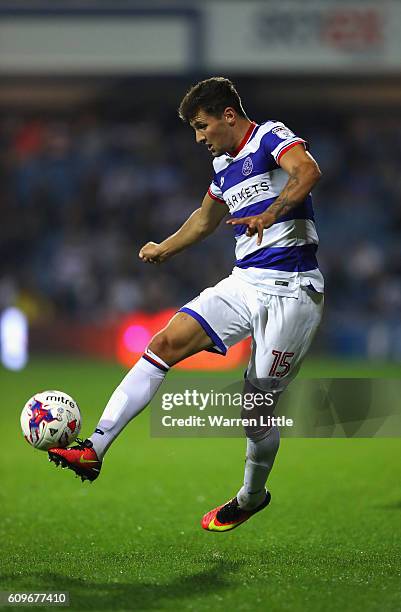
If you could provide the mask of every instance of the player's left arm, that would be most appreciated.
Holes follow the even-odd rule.
[[[259,215],[227,220],[227,224],[236,225],[247,225],[247,229],[246,236],[252,236],[258,233],[257,245],[261,245],[263,230],[268,228],[282,216],[287,214],[304,200],[321,176],[321,172],[317,163],[311,155],[305,150],[304,146],[301,142],[282,155],[279,161],[280,166],[286,171],[289,176],[288,180],[284,188],[276,200],[266,211]]]

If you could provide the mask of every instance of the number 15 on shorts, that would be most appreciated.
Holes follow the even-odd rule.
[[[291,360],[294,355],[294,352],[284,352],[276,350],[271,350],[274,357],[272,365],[268,375],[271,377],[283,377],[288,374],[291,364]]]

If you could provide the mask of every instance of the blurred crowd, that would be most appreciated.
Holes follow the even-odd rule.
[[[11,303],[20,305],[32,320],[69,319],[84,321],[109,320],[137,309],[156,311],[166,307],[180,306],[207,286],[212,285],[230,272],[234,259],[234,243],[230,229],[224,225],[211,237],[161,266],[145,264],[138,259],[138,251],[149,239],[157,242],[176,230],[199,205],[211,179],[211,162],[208,152],[195,145],[191,128],[182,125],[174,111],[161,117],[101,118],[94,113],[83,113],[74,117],[21,117],[10,113],[0,119],[1,230],[0,251],[0,308]],[[295,132],[306,138],[323,172],[323,178],[313,193],[320,240],[319,260],[327,282],[327,321],[342,324],[346,321],[398,319],[401,307],[401,175],[399,164],[401,153],[401,117],[344,116],[320,123],[315,117],[302,116],[283,118]],[[254,119],[262,121],[268,118],[262,115]]]
[[[232,255],[229,233],[168,262],[163,267],[146,265],[137,258],[140,247],[149,240],[160,241],[175,230],[197,208],[210,179],[210,167],[199,170],[199,158],[193,148],[192,138],[180,138],[182,125],[164,126],[154,121],[102,122],[92,115],[84,115],[76,119],[51,121],[4,118],[1,128],[2,217],[0,271],[0,302],[15,300],[23,303],[31,317],[51,316],[84,320],[101,320],[138,309],[154,311],[186,301],[203,287],[218,280],[229,269]]]

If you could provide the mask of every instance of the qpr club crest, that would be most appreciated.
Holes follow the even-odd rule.
[[[248,156],[244,161],[242,168],[242,173],[245,177],[246,176],[250,175],[253,169],[253,163],[251,157]]]

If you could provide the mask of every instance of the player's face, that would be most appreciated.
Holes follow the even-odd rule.
[[[195,131],[196,142],[200,144],[205,144],[213,157],[217,157],[235,148],[234,139],[232,128],[233,115],[230,109],[226,109],[220,118],[208,114],[204,111],[199,111],[190,124]]]

